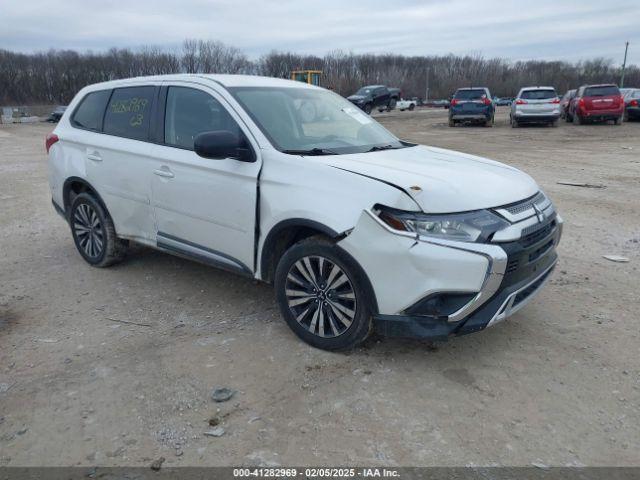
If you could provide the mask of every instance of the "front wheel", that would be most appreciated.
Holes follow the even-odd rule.
[[[71,206],[69,220],[73,238],[77,249],[86,262],[96,267],[106,267],[122,260],[126,252],[126,242],[120,239],[116,235],[114,224],[110,216],[100,203],[92,195],[85,193],[81,193],[75,197]]]
[[[415,109],[415,105],[414,104],[410,104],[408,109],[410,110],[408,111],[413,111]]]
[[[351,349],[363,342],[371,332],[373,295],[363,271],[351,256],[331,241],[322,237],[312,237],[296,244],[287,251],[278,264],[275,275],[275,285],[277,300],[284,319],[297,336],[314,347],[327,350],[344,350]]]

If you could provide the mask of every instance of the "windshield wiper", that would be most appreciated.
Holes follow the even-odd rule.
[[[390,145],[384,145],[382,146],[374,146],[370,148],[367,152],[381,151],[385,150],[396,149],[401,148]]]
[[[317,156],[322,155],[338,155],[338,153],[329,149],[321,148],[315,148],[305,150],[303,149],[296,149],[282,150],[282,152],[286,154],[299,155]]]

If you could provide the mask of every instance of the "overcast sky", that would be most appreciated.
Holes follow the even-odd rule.
[[[125,1],[97,0],[0,0],[0,48],[27,52],[51,49],[102,50],[113,46],[136,48],[147,44],[177,49],[184,38],[216,39],[240,48],[253,58],[274,49],[318,54],[337,49],[359,53],[400,53],[408,55],[453,54],[481,54],[486,57],[505,57],[511,59],[558,59],[575,60],[604,56],[621,65],[626,40],[631,41],[628,63],[640,64],[640,0],[541,0],[531,1],[509,0],[279,0],[131,0]]]

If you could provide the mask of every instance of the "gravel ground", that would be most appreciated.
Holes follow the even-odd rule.
[[[446,111],[421,111],[381,114],[377,118],[401,138],[485,156],[512,164],[533,175],[553,200],[566,221],[559,265],[550,283],[535,301],[506,322],[484,332],[435,345],[409,340],[374,339],[350,354],[334,354],[312,349],[298,340],[279,317],[270,286],[140,247],[123,264],[104,270],[88,267],[76,252],[67,226],[54,212],[49,199],[43,140],[51,125],[0,125],[0,465],[146,465],[163,455],[165,467],[179,465],[533,465],[637,465],[640,439],[640,347],[638,326],[640,242],[640,124],[575,126],[562,124],[557,128],[510,128],[502,110],[494,128],[446,126]],[[213,387],[227,387],[237,391],[230,401],[216,404],[209,398]],[[602,184],[607,188],[587,188],[558,185],[558,180]],[[607,253],[627,256],[630,263],[613,263],[603,258]],[[210,421],[225,430],[221,437],[206,436]]]

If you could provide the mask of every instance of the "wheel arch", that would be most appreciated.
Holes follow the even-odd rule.
[[[335,240],[341,238],[340,234],[331,228],[317,221],[301,218],[292,218],[281,221],[272,227],[265,239],[260,254],[260,276],[262,280],[269,283],[273,282],[276,267],[280,259],[289,247],[303,239],[316,235],[323,235]]]
[[[105,210],[108,212],[106,205],[102,198],[93,185],[83,178],[75,176],[73,176],[66,179],[63,185],[63,189],[62,198],[64,203],[63,208],[66,217],[68,218],[70,208],[73,201],[71,194],[77,195],[81,193],[88,193],[92,194]]]
[[[347,236],[349,232],[340,233],[317,221],[300,218],[294,218],[281,221],[270,230],[263,245],[260,256],[260,279],[266,282],[273,283],[276,269],[279,261],[287,250],[296,243],[307,238],[318,235],[323,235],[337,242]],[[366,288],[371,299],[370,309],[374,314],[378,313],[378,304],[376,295],[368,275],[364,269],[350,253],[341,248],[342,252],[354,262],[362,272]]]

